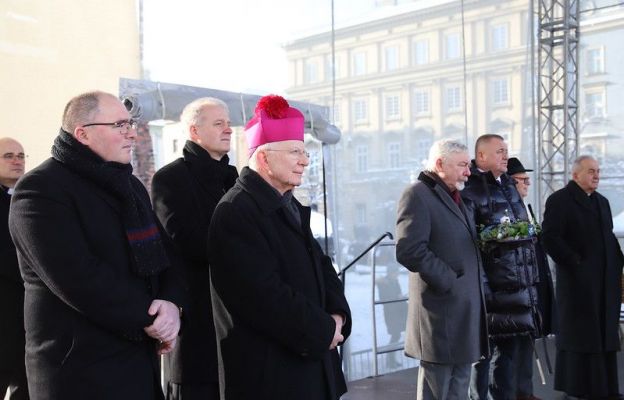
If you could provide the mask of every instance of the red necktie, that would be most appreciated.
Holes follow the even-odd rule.
[[[460,190],[456,190],[451,193],[451,197],[452,197],[454,201],[458,206],[459,208],[461,201],[459,191]]]

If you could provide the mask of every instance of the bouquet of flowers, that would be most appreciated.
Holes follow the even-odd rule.
[[[484,247],[491,242],[505,242],[525,240],[537,236],[541,229],[540,228],[539,224],[534,224],[527,221],[518,221],[512,222],[508,215],[508,211],[505,209],[505,216],[502,217],[499,224],[487,226],[479,225],[479,237],[480,245]]]

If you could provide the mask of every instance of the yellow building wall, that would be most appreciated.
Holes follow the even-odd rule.
[[[0,118],[1,124],[0,137],[7,136],[13,137],[22,143],[28,156],[27,169],[31,169],[49,157],[52,143],[59,130],[64,106],[71,97],[85,91],[98,89],[118,94],[119,78],[141,78],[138,5],[134,1],[122,0],[92,1],[72,0],[37,1],[4,0],[0,2]]]

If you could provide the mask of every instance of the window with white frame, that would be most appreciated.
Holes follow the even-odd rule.
[[[604,47],[598,47],[596,48],[591,48],[586,51],[587,65],[587,73],[591,75],[592,74],[600,74],[605,72],[604,57]]]
[[[417,141],[417,153],[422,159],[426,159],[428,156],[428,154],[432,145],[432,140],[429,138],[422,138]]]
[[[492,79],[492,101],[494,105],[505,105],[509,104],[509,86],[507,78]]]
[[[390,95],[385,95],[385,119],[396,119],[400,117],[400,99],[398,94],[394,94]]]
[[[355,122],[363,122],[367,121],[368,117],[368,101],[365,99],[355,99],[353,103],[353,113]]]
[[[356,146],[356,172],[361,173],[367,172],[368,168],[368,146],[363,144],[359,144],[361,145]]]
[[[430,113],[430,99],[429,90],[425,89],[415,89],[414,94],[414,112],[418,115],[425,115]]]
[[[335,57],[335,63],[332,71],[332,55],[328,53],[325,57],[325,68],[324,77],[325,81],[331,81],[333,77],[333,71],[335,71],[335,77],[336,79],[340,78],[340,58],[337,54]]]
[[[585,98],[585,116],[589,118],[601,118],[605,117],[606,113],[606,109],[605,96],[604,91],[599,91],[593,92],[586,93]]]
[[[352,60],[352,64],[353,68],[352,72],[354,76],[358,76],[363,75],[366,73],[366,53],[362,51],[358,52],[353,53]]]
[[[341,116],[340,109],[340,105],[339,101],[336,101],[332,109],[331,110],[332,114],[331,116],[331,120],[333,124],[340,124]]]
[[[314,83],[318,81],[318,69],[317,64],[315,61],[307,60],[304,63],[304,83],[311,84],[309,83]]]
[[[317,151],[310,151],[309,164],[306,172],[309,177],[319,177],[319,169],[320,161],[319,152]]]
[[[445,92],[446,110],[448,112],[453,112],[460,111],[462,106],[461,97],[461,88],[458,86],[450,86],[452,87],[447,87]]]
[[[386,71],[391,71],[395,70],[399,68],[399,48],[396,44],[392,46],[384,47],[385,70]]]
[[[355,205],[355,224],[360,226],[364,226],[367,225],[367,209],[366,204],[362,203],[358,203],[356,204]]]
[[[461,46],[460,37],[459,33],[450,33],[445,36],[445,59],[455,59],[460,57],[461,53]]]
[[[508,24],[504,23],[506,24],[501,24],[492,26],[491,35],[491,39],[492,39],[491,43],[493,51],[498,51],[502,50],[507,49],[509,45],[508,42]]]
[[[400,166],[400,153],[401,147],[399,142],[392,142],[387,144],[389,167],[393,169],[399,168]]]
[[[413,65],[423,65],[429,63],[429,43],[427,39],[418,40],[413,42]]]

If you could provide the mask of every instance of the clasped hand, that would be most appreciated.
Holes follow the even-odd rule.
[[[157,299],[153,300],[148,310],[148,314],[156,317],[152,325],[144,328],[146,334],[155,339],[159,340],[160,344],[158,351],[159,354],[166,354],[173,350],[180,327],[180,313],[178,307],[169,301]]]

